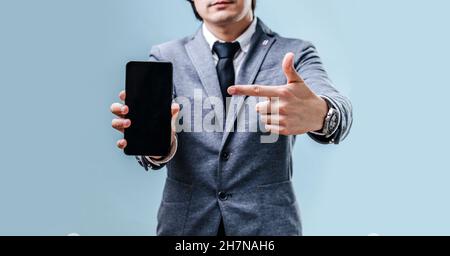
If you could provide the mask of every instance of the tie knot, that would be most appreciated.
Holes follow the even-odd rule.
[[[213,46],[213,51],[217,54],[220,59],[227,58],[233,58],[236,53],[240,50],[240,46],[239,42],[230,43],[228,42],[223,43],[217,42],[215,42]]]

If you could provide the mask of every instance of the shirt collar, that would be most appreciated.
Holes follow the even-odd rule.
[[[252,22],[248,28],[234,41],[232,42],[239,42],[242,51],[246,53],[249,50],[251,39],[256,30],[257,20],[255,16]],[[210,31],[209,30],[203,22],[202,29],[203,35],[209,45],[211,50],[213,49],[213,46],[216,41],[223,42],[225,42],[219,39]]]

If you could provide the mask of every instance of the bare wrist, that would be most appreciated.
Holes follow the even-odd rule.
[[[317,127],[320,127],[316,130],[314,131],[318,132],[322,131],[324,127],[324,123],[328,112],[329,111],[329,107],[326,101],[326,100],[321,97],[319,97],[320,99],[320,106],[319,108],[321,109],[320,113],[320,117],[318,121]]]

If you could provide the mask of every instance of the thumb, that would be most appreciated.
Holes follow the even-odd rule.
[[[180,105],[177,103],[172,103],[171,108],[172,117],[176,117],[178,114],[180,110]]]
[[[172,103],[171,108],[172,116],[171,123],[172,133],[174,133],[176,132],[178,116],[180,111],[180,105],[177,103]],[[172,139],[173,141],[173,137],[172,135]]]
[[[294,67],[294,54],[291,52],[290,52],[286,54],[283,61],[283,70],[286,77],[288,83],[303,82],[303,80],[297,72]]]

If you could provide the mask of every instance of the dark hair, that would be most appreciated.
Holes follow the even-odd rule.
[[[187,0],[191,5],[196,18],[201,21],[203,21],[202,17],[199,14],[196,9],[195,5],[194,0]],[[252,0],[252,9],[254,13],[256,6],[256,0]]]

